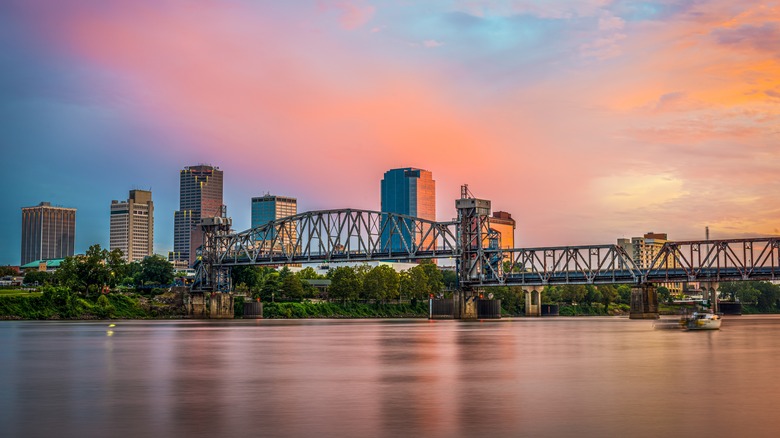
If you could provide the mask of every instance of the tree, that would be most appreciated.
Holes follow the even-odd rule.
[[[663,286],[657,286],[656,291],[657,295],[660,302],[671,302],[672,300],[671,294],[669,289],[667,287]]]
[[[231,280],[234,285],[244,284],[250,294],[254,291],[260,288],[263,277],[262,278],[261,268],[257,266],[236,266],[231,269]]]
[[[394,298],[398,295],[399,281],[399,275],[394,269],[387,265],[380,265],[375,267],[366,273],[363,280],[363,290],[365,298],[379,301]]]
[[[603,303],[605,312],[609,310],[609,305],[614,302],[618,299],[618,292],[614,285],[603,285],[598,287],[601,293],[602,303]]]
[[[260,297],[264,300],[273,300],[276,295],[281,292],[282,282],[280,277],[280,273],[272,269],[268,268],[261,271]]]
[[[289,298],[298,299],[303,298],[304,293],[304,289],[302,283],[300,279],[296,274],[290,274],[282,278],[282,290],[285,296]]]
[[[768,282],[756,282],[755,287],[759,292],[757,303],[757,306],[760,311],[767,312],[771,311],[776,308],[777,301],[780,296],[780,286],[775,285]]]
[[[307,267],[298,272],[298,274],[299,278],[303,280],[304,279],[320,279],[324,276],[317,274],[315,270],[311,267]]]
[[[97,292],[102,286],[107,285],[112,281],[112,272],[107,261],[110,253],[106,250],[101,248],[99,244],[94,244],[88,249],[85,255],[78,255],[70,257],[66,257],[60,265],[57,272],[57,277],[63,285],[69,287],[78,292],[82,292],[88,295],[92,292]]]
[[[28,271],[24,276],[23,284],[36,284],[40,285],[49,284],[52,280],[52,274],[44,271],[36,271]]]
[[[117,248],[107,253],[107,257],[105,259],[106,264],[111,271],[111,275],[109,278],[109,286],[113,288],[126,277],[128,270],[128,264],[123,257],[123,254],[121,250]]]
[[[0,266],[0,277],[10,276],[14,276],[19,275],[19,273],[16,269],[11,267],[12,266]]]
[[[168,285],[173,283],[174,275],[173,265],[167,259],[160,255],[153,255],[144,258],[141,262],[141,268],[140,281],[144,284],[151,283],[161,285]]]
[[[329,294],[330,298],[341,300],[353,300],[358,297],[358,293],[362,287],[361,281],[356,272],[352,267],[347,266],[345,267],[339,267],[331,271],[331,284],[329,288]]]
[[[403,272],[403,274],[400,279],[400,291],[402,295],[414,299],[427,299],[430,293],[428,277],[425,270],[420,264]]]
[[[456,289],[458,281],[458,276],[456,271],[447,269],[442,271],[442,281],[446,289],[451,290]]]
[[[444,289],[443,276],[441,271],[437,265],[431,262],[424,262],[419,265],[423,270],[427,276],[428,294],[438,294]]]
[[[617,291],[619,303],[631,305],[631,285],[622,284],[617,287]]]
[[[567,284],[560,287],[561,291],[561,297],[563,301],[569,303],[574,304],[583,302],[586,297],[587,293],[587,288],[583,285],[571,285]]]

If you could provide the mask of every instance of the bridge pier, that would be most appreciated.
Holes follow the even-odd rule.
[[[703,299],[706,299],[710,303],[710,307],[714,314],[719,312],[718,300],[719,282],[702,282],[701,285],[703,289]]]
[[[631,292],[631,306],[629,318],[632,319],[656,319],[659,317],[658,310],[658,301],[657,292],[655,287],[652,283],[647,283],[632,287]]]
[[[528,289],[523,289],[525,296],[525,316],[530,317],[541,317],[541,311],[542,307],[541,302],[541,295],[543,288],[535,286]]]
[[[234,298],[232,293],[194,291],[190,291],[187,306],[188,317],[195,319],[230,319],[234,318]]]
[[[477,303],[478,296],[471,290],[456,290],[453,294],[453,319],[475,320],[478,318]]]

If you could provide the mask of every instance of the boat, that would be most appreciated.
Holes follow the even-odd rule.
[[[722,318],[719,314],[703,312],[693,312],[692,314],[683,316],[681,319],[680,324],[684,329],[691,330],[716,330],[720,328],[722,322]]]

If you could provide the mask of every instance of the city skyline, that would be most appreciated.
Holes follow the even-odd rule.
[[[636,2],[428,2],[424,5],[361,1],[323,1],[265,4],[237,1],[226,7],[218,1],[193,7],[186,3],[113,2],[111,8],[100,7],[101,2],[26,2],[0,5],[0,60],[9,67],[0,72],[0,108],[3,133],[0,145],[12,167],[1,175],[5,184],[0,215],[0,265],[19,263],[21,208],[45,201],[78,209],[76,252],[83,252],[94,242],[109,247],[109,220],[104,207],[119,193],[138,187],[155,192],[155,253],[165,254],[173,248],[173,213],[178,203],[178,170],[195,162],[212,163],[225,172],[224,201],[238,231],[250,226],[249,200],[259,192],[286,193],[299,199],[298,211],[353,207],[380,210],[378,175],[391,168],[413,166],[430,170],[437,179],[437,220],[451,220],[461,184],[467,183],[477,197],[491,200],[495,210],[508,211],[517,222],[517,247],[606,243],[652,230],[664,230],[672,240],[700,239],[709,225],[712,238],[778,235],[778,200],[780,81],[778,6],[769,2],[665,1]]]

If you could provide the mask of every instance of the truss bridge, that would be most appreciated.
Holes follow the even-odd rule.
[[[207,218],[203,220],[204,243],[193,289],[204,291],[230,291],[229,271],[232,267],[246,265],[276,266],[290,264],[323,262],[416,261],[427,259],[453,259],[458,273],[459,290],[456,294],[455,312],[463,314],[463,310],[481,288],[496,286],[519,286],[526,292],[526,314],[539,314],[540,293],[544,286],[574,284],[632,284],[632,317],[657,317],[657,301],[653,284],[697,282],[712,286],[713,293],[720,281],[778,280],[780,275],[780,238],[767,238],[666,242],[647,266],[639,266],[623,247],[617,244],[502,249],[500,234],[490,227],[490,201],[472,198],[465,189],[456,203],[457,219],[440,222],[391,213],[353,209],[311,211],[284,218],[241,232],[231,232],[229,218]]]

